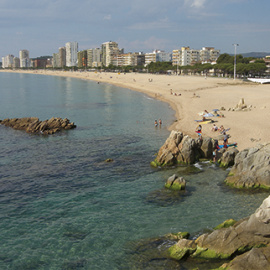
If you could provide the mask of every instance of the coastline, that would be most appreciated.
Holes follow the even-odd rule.
[[[121,87],[144,93],[152,97],[168,103],[175,112],[176,121],[170,126],[170,130],[178,130],[194,138],[197,136],[195,129],[198,124],[195,120],[201,119],[199,112],[206,110],[210,112],[214,109],[226,108],[222,112],[225,117],[214,117],[212,118],[217,126],[223,125],[225,129],[230,128],[228,133],[230,136],[229,143],[236,142],[238,145],[238,150],[256,146],[256,144],[269,142],[268,127],[268,123],[270,112],[270,85],[259,84],[224,78],[215,78],[209,77],[181,75],[182,76],[170,75],[162,75],[133,73],[83,72],[39,70],[27,71],[21,70],[1,70],[0,72],[9,72],[68,77],[94,81],[101,83],[109,83]],[[217,132],[211,131],[212,124],[205,124],[203,127],[202,135],[214,138],[218,136]],[[242,98],[250,109],[246,111],[232,111]]]

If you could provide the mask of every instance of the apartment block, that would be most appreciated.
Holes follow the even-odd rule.
[[[77,66],[77,62],[78,44],[77,42],[68,42],[65,44],[66,52],[66,66],[69,67]]]
[[[157,50],[155,50],[151,53],[146,53],[145,56],[145,65],[147,65],[151,63],[151,62],[155,63],[156,62],[168,62],[172,61],[172,55],[171,53],[167,53],[163,51]]]
[[[118,48],[118,43],[110,41],[111,42],[106,42],[101,45],[102,63],[104,66],[108,67],[110,64],[117,65],[117,57],[120,53],[124,53]]]
[[[14,55],[8,54],[10,55],[8,55],[4,57],[2,57],[2,67],[5,68],[11,68],[13,67],[13,63]]]
[[[20,51],[19,51],[20,67],[22,68],[26,68],[30,67],[30,63],[29,52],[28,50],[22,50]]]
[[[181,49],[175,50],[173,50],[172,57],[172,64],[180,66],[193,65],[197,63],[208,63],[215,62],[219,56],[221,51],[217,50],[216,50],[212,47],[204,47],[200,50],[189,49],[191,48],[189,47],[181,47]]]
[[[87,52],[87,66],[90,67],[101,67],[102,65],[101,49],[99,48],[94,48],[92,49],[88,49]]]
[[[86,68],[87,66],[87,50],[83,50],[83,51],[78,52],[78,57],[77,55],[78,63],[78,68]]]

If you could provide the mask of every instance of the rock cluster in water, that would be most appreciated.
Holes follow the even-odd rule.
[[[238,221],[232,220],[228,220],[219,226],[211,233],[207,233],[202,235],[195,240],[181,239],[174,245],[170,247],[168,251],[171,258],[178,260],[184,260],[188,257],[203,259],[224,259],[231,260],[231,262],[223,265],[220,269],[270,269],[270,195],[255,212],[255,213],[248,218]],[[225,181],[229,185],[239,188],[270,188],[270,143],[256,145],[256,147],[245,149],[239,152],[236,148],[220,149],[219,154],[218,161],[220,165],[225,167],[232,166],[229,174]],[[217,142],[209,138],[193,139],[177,131],[172,131],[169,137],[159,151],[155,160],[151,164],[154,166],[169,166],[177,164],[192,164],[202,158],[211,159],[213,151]],[[168,179],[166,185],[171,186],[177,177],[174,175]]]
[[[270,230],[270,196],[265,199],[260,207],[250,217],[237,222],[232,222],[224,223],[232,226],[222,228],[215,230],[211,233],[207,233],[202,235],[195,240],[181,239],[174,245],[169,248],[169,253],[171,257],[177,260],[185,259],[189,256],[202,259],[233,259],[230,263],[224,265],[219,269],[270,269],[270,240],[269,236]]]
[[[185,135],[181,132],[177,131],[171,131],[170,135],[164,144],[160,149],[155,160],[150,164],[155,167],[160,166],[170,166],[178,164],[193,164],[201,159],[213,159],[213,152],[216,147],[217,141],[212,139],[213,138],[206,137],[194,139],[187,135]],[[236,155],[239,151],[234,147],[231,147],[227,149],[221,149],[218,153],[218,161],[222,167],[226,167],[234,165],[234,159]]]
[[[67,130],[71,129],[76,128],[76,126],[72,121],[72,123],[66,118],[64,119],[60,118],[56,118],[54,117],[48,120],[42,121],[39,120],[39,118],[33,117],[26,117],[24,118],[16,118],[0,120],[0,124],[4,125],[8,127],[11,127],[17,130],[24,130],[28,133],[38,134],[42,134],[46,135],[53,134],[62,130]]]

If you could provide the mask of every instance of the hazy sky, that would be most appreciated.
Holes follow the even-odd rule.
[[[234,53],[234,43],[238,43],[237,53],[242,53],[255,51],[262,52],[270,52],[270,0],[264,0],[124,0],[18,0],[0,0],[0,57],[10,54],[19,56],[19,50],[26,49],[30,50],[30,58],[45,55],[51,55],[67,42],[76,40],[79,44],[79,50],[98,47],[103,43],[109,41],[117,41],[120,48],[124,48],[126,52],[150,52],[155,49],[160,49],[168,52],[183,46],[188,46],[193,49],[200,49],[204,47],[211,46],[221,50],[221,53]]]

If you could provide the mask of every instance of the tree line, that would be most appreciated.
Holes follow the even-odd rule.
[[[103,67],[103,69],[110,70],[116,70],[120,72],[131,72],[129,71],[142,72],[156,73],[163,74],[174,73],[178,72],[182,74],[206,74],[210,72],[210,69],[216,76],[220,75],[225,76],[230,76],[234,74],[234,65],[235,57],[225,53],[221,54],[217,60],[217,63],[213,65],[209,63],[204,64],[198,63],[193,65],[181,66],[173,66],[171,62],[158,62],[154,63],[152,62],[145,67],[143,66],[132,66],[118,67],[111,65],[107,68]],[[236,55],[236,71],[237,75],[246,77],[250,75],[255,76],[262,76],[267,69],[266,65],[264,60],[252,57],[244,57],[241,55]]]

